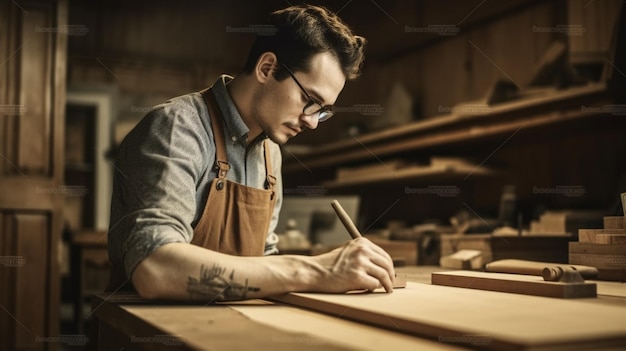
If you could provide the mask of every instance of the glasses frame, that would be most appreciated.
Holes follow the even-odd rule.
[[[331,118],[334,114],[334,105],[327,105],[323,106],[318,100],[311,96],[308,92],[298,80],[293,73],[285,64],[281,63],[281,65],[289,74],[298,86],[306,96],[308,100],[303,109],[303,115],[308,116],[312,116],[317,114],[318,122],[323,122]],[[315,105],[319,106],[319,108],[313,111],[310,110],[311,106]]]

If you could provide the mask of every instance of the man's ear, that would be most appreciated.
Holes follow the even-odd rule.
[[[264,83],[272,77],[273,72],[277,65],[277,58],[275,54],[271,52],[265,52],[259,56],[259,58],[255,67],[255,74],[257,79],[260,83]]]

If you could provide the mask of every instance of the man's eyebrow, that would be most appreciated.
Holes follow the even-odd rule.
[[[324,99],[320,97],[320,95],[315,89],[311,88],[309,88],[308,91],[309,95],[310,95],[317,100],[317,102],[321,104],[323,106],[321,107],[326,106],[324,103]]]

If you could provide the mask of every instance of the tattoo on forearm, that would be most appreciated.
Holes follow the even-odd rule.
[[[227,280],[224,276],[226,269],[215,264],[210,268],[201,265],[199,278],[197,279],[190,276],[188,278],[187,290],[192,300],[207,300],[216,301],[237,300],[246,299],[247,292],[257,292],[261,290],[259,287],[254,287],[248,286],[248,279],[245,279],[245,284],[241,284],[234,281],[234,269],[230,274]]]

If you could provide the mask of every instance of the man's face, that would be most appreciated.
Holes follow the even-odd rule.
[[[294,76],[304,89],[305,93],[291,76],[281,81],[277,81],[272,78],[272,82],[266,86],[263,93],[258,97],[257,120],[262,130],[269,136],[271,140],[279,144],[283,144],[307,128],[316,129],[318,124],[317,113],[310,116],[303,114],[303,109],[308,102],[307,93],[323,106],[334,104],[345,83],[345,77],[337,60],[331,53],[319,53],[311,59],[309,72],[294,72]]]

